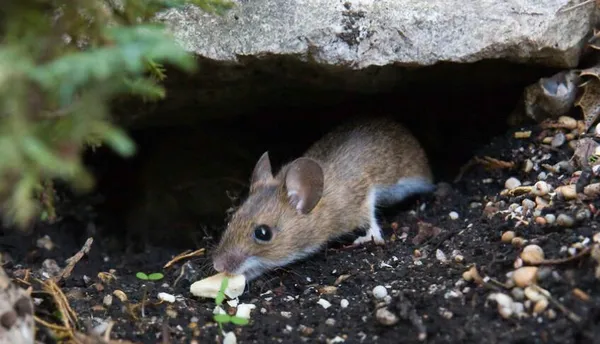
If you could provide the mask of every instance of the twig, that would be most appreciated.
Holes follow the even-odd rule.
[[[591,245],[593,246],[588,247],[583,250],[578,254],[570,257],[557,259],[546,259],[536,264],[531,264],[534,265],[557,265],[567,263],[572,261],[577,260],[589,254],[595,245]]]
[[[533,283],[532,288],[539,292],[544,294],[545,297],[555,306],[562,312],[572,321],[576,323],[580,323],[582,320],[582,318],[567,308],[561,303],[550,295],[543,293],[543,291],[540,287],[534,284]]]
[[[165,269],[170,267],[177,262],[184,259],[194,257],[202,256],[205,252],[205,248],[202,248],[195,251],[190,252],[189,250],[182,253],[178,255],[169,261],[164,267]]]
[[[93,242],[93,238],[88,238],[83,247],[75,255],[70,258],[66,260],[67,265],[59,275],[53,277],[52,279],[56,284],[62,279],[70,276],[71,273],[75,266],[83,257],[86,254],[90,251]]]

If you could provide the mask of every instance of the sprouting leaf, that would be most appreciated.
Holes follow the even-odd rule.
[[[137,274],[136,272],[136,277],[139,279],[144,280],[148,280],[149,278],[150,277],[146,274],[142,272],[138,272]]]
[[[125,157],[129,157],[135,154],[136,148],[134,141],[130,139],[128,135],[121,129],[112,126],[106,123],[97,123],[95,130],[105,143],[118,153]]]
[[[217,322],[222,324],[226,323],[229,323],[231,319],[231,316],[227,314],[217,314],[212,318]]]
[[[246,325],[249,323],[249,319],[235,316],[234,316],[230,318],[231,322],[232,323],[236,325],[240,325],[241,326]]]
[[[217,305],[221,305],[225,298],[225,296],[224,292],[227,288],[228,284],[228,278],[226,277],[224,277],[221,284],[220,288],[215,299],[215,301]]]
[[[161,273],[153,273],[149,275],[148,274],[148,279],[154,281],[162,279],[165,276]]]

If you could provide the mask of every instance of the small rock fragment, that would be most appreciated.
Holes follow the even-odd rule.
[[[543,250],[540,246],[536,245],[527,245],[523,250],[520,256],[523,261],[528,264],[538,264],[544,261],[544,254]]]
[[[520,186],[521,186],[521,181],[518,179],[514,177],[509,177],[505,182],[505,188],[509,190],[516,188]]]
[[[552,139],[550,143],[551,143],[551,146],[557,148],[561,146],[566,142],[566,138],[565,134],[561,131],[558,131]]]
[[[373,295],[376,299],[383,299],[388,294],[387,289],[383,286],[379,285],[379,286],[374,287],[372,291]]]
[[[528,241],[521,237],[515,237],[511,240],[511,244],[516,247],[520,247],[524,246],[527,242]]]
[[[505,243],[511,243],[513,239],[516,235],[514,231],[507,231],[502,234],[501,241]]]
[[[545,298],[543,298],[536,302],[533,309],[533,313],[536,314],[540,314],[546,310],[549,304],[549,301]]]
[[[321,298],[316,302],[319,304],[324,308],[326,309],[330,307],[331,305],[332,304],[328,301],[324,299],[321,299]]]
[[[158,293],[158,298],[163,301],[170,303],[174,303],[175,301],[175,297],[174,295],[163,292],[159,292],[161,293]]]
[[[238,305],[236,311],[236,315],[237,317],[249,319],[250,317],[251,311],[257,307],[253,304],[247,304],[243,303]]]
[[[459,214],[457,212],[453,211],[449,213],[449,215],[450,219],[455,220],[457,220],[459,218]]]
[[[563,128],[567,129],[572,130],[577,128],[577,120],[569,116],[560,116],[557,121]]]
[[[522,267],[514,271],[512,278],[517,286],[524,288],[536,282],[538,268],[531,266],[525,266],[527,267]]]
[[[570,227],[574,225],[575,221],[576,220],[572,217],[566,214],[559,214],[557,218],[556,217],[556,222],[559,226],[566,227]]]
[[[342,299],[340,302],[341,309],[342,308],[347,308],[349,305],[349,301],[346,299]]]
[[[232,331],[230,332],[226,332],[224,333],[223,344],[235,344],[237,343],[237,339],[234,332]]]
[[[549,224],[553,224],[556,220],[556,216],[553,214],[546,214],[544,217],[547,223]]]
[[[557,187],[556,190],[557,194],[560,194],[566,200],[572,200],[577,198],[576,185],[577,184],[571,184],[569,185],[565,185]]]
[[[383,307],[384,308],[379,308],[376,312],[376,319],[382,324],[387,326],[391,326],[396,324],[399,320],[397,316],[393,313],[388,310],[387,308]]]
[[[544,196],[548,194],[551,190],[550,186],[547,182],[543,181],[539,181],[534,184],[534,185],[532,189],[532,193],[537,196]]]

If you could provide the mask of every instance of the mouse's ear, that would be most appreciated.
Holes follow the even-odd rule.
[[[290,164],[289,168],[286,174],[285,183],[290,204],[301,214],[308,214],[317,204],[322,196],[324,185],[324,176],[323,169],[317,161],[309,158],[299,158]]]
[[[269,157],[268,151],[261,156],[254,168],[251,179],[250,190],[251,193],[255,191],[262,186],[268,183],[273,181],[272,169]]]

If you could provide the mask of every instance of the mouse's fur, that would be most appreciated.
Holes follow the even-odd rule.
[[[415,194],[433,191],[432,176],[424,150],[407,129],[388,119],[354,122],[340,127],[319,140],[301,157],[284,166],[274,177],[267,152],[263,154],[254,169],[248,198],[233,215],[213,256],[215,270],[231,273],[243,273],[247,279],[253,279],[267,270],[285,265],[314,253],[330,240],[359,228],[368,228],[367,235],[356,240],[355,244],[373,240],[378,243],[384,242],[375,217],[375,206],[398,202]],[[261,224],[268,225],[272,230],[272,239],[268,242],[257,242],[253,237],[255,227]]]

